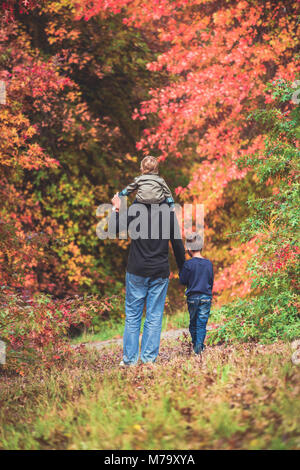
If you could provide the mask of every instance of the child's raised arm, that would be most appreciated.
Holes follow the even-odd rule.
[[[138,188],[138,183],[137,181],[138,177],[136,177],[132,183],[131,183],[124,189],[120,192],[119,191],[119,196],[126,196],[130,194]]]

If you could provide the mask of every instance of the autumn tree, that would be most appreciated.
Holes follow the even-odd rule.
[[[270,189],[271,180],[261,185],[250,168],[239,169],[237,162],[240,158],[264,148],[264,137],[261,133],[260,125],[248,120],[248,114],[262,104],[267,105],[270,96],[263,93],[267,81],[273,78],[295,80],[297,68],[297,47],[299,32],[298,14],[299,8],[298,2],[249,0],[216,2],[201,0],[145,2],[127,0],[113,1],[93,0],[85,4],[77,3],[78,13],[88,21],[92,17],[110,11],[124,16],[123,22],[130,27],[154,29],[163,51],[147,67],[152,73],[165,72],[169,79],[158,87],[149,90],[150,98],[146,100],[135,110],[133,118],[149,123],[137,145],[138,149],[146,153],[150,150],[163,159],[178,160],[178,168],[191,180],[186,186],[177,188],[176,192],[182,201],[196,201],[206,204],[206,252],[222,271],[216,285],[219,291],[229,287],[230,294],[249,294],[251,281],[245,282],[245,268],[248,260],[255,247],[254,243],[241,246],[239,241],[225,234],[237,232],[241,221],[250,213],[246,203],[249,194],[267,194]],[[222,270],[230,264],[230,269]]]
[[[75,10],[64,2],[48,2],[28,13],[15,9],[13,23],[2,25],[2,77],[7,85],[8,102],[1,111],[11,112],[14,97],[27,125],[24,142],[19,139],[19,130],[14,128],[17,119],[11,114],[5,118],[16,139],[12,139],[4,128],[3,152],[14,157],[15,166],[19,169],[9,189],[3,196],[3,212],[7,219],[11,219],[13,198],[15,219],[23,239],[13,254],[10,249],[4,254],[14,261],[8,272],[20,273],[26,264],[26,286],[60,294],[79,289],[101,291],[118,288],[116,270],[125,263],[125,254],[116,256],[112,242],[100,244],[95,232],[97,221],[95,214],[98,203],[109,201],[111,196],[130,180],[138,168],[135,146],[142,124],[131,119],[132,111],[146,94],[149,73],[145,65],[153,56],[151,37],[143,37],[142,32],[127,28],[120,18],[114,16],[104,19],[96,18],[88,22],[75,20]],[[32,247],[39,242],[40,257],[31,250],[25,265],[24,250]],[[25,167],[24,143],[25,139],[29,149]],[[16,250],[20,253],[20,264],[17,268]],[[22,148],[22,159],[15,148]],[[25,225],[25,215],[19,214],[22,210],[28,214]],[[4,233],[4,245],[8,242]]]
[[[247,262],[256,248],[254,239],[244,244],[234,235],[253,210],[246,201],[254,195],[267,196],[272,192],[272,179],[260,183],[252,167],[241,168],[236,164],[242,157],[264,150],[264,136],[258,123],[247,118],[257,107],[266,106],[271,98],[263,90],[268,80],[279,78],[294,81],[297,69],[296,54],[298,30],[298,2],[250,0],[210,1],[206,0],[158,1],[144,3],[140,0],[91,0],[83,2],[58,0],[35,4],[23,11],[15,0],[14,23],[2,26],[1,78],[8,82],[8,105],[1,108],[3,118],[13,135],[3,140],[3,162],[12,158],[18,168],[3,195],[3,216],[15,222],[23,239],[18,246],[28,249],[41,237],[40,262],[31,252],[27,278],[28,285],[60,292],[71,289],[104,289],[115,284],[116,272],[121,272],[125,264],[125,255],[116,256],[114,242],[99,243],[95,235],[95,209],[100,202],[106,201],[137,173],[139,157],[150,151],[162,159],[162,173],[172,181],[178,200],[204,203],[206,212],[206,255],[214,260],[217,269],[216,286],[225,301],[236,295],[249,295],[251,279],[246,277]],[[17,88],[16,107],[12,107],[13,82]],[[29,215],[22,221],[21,212]],[[21,113],[21,121],[15,118]]]

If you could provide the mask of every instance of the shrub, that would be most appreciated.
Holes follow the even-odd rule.
[[[267,109],[259,110],[250,117],[261,124],[262,132],[266,135],[264,153],[247,156],[239,165],[252,167],[260,182],[272,187],[272,196],[267,198],[259,198],[248,200],[248,204],[254,209],[254,216],[249,217],[242,227],[242,242],[256,241],[257,249],[251,258],[248,269],[253,280],[251,288],[252,299],[238,301],[221,309],[219,313],[225,320],[224,325],[210,336],[211,342],[235,339],[247,341],[252,339],[265,341],[273,341],[279,338],[288,340],[300,336],[300,330],[298,310],[299,302],[297,294],[299,286],[299,247],[297,227],[299,227],[299,167],[300,155],[298,142],[300,125],[300,107],[292,105],[291,98],[295,91],[291,83],[281,80],[268,84],[267,91],[272,91]]]
[[[94,333],[98,333],[103,326],[103,320],[122,321],[125,317],[125,297],[124,293],[120,293],[122,294],[104,297],[99,301],[99,305],[98,314],[93,316],[90,323],[91,329]]]
[[[94,298],[87,298],[83,301],[79,296],[62,300],[55,300],[47,295],[39,294],[27,299],[15,293],[6,292],[4,297],[5,290],[2,286],[2,294],[0,298],[0,337],[7,345],[7,362],[6,367],[20,371],[30,364],[37,364],[49,366],[54,362],[69,356],[72,352],[67,340],[67,334],[71,325],[77,325],[82,323],[88,327],[92,316],[98,308],[99,301]]]
[[[300,337],[300,322],[293,293],[286,293],[278,294],[275,308],[270,303],[270,297],[267,290],[265,293],[250,300],[239,299],[238,301],[224,306],[219,309],[218,314],[221,325],[216,329],[209,333],[208,339],[208,343],[213,344],[220,342],[231,342],[235,340],[243,342],[259,341],[262,343],[274,342],[279,338],[285,341],[291,341],[292,339]]]

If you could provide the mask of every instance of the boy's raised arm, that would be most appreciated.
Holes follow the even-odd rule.
[[[129,195],[134,191],[136,190],[138,186],[138,181],[137,183],[138,177],[136,177],[133,182],[129,184],[126,188],[119,192],[119,196],[125,196]]]

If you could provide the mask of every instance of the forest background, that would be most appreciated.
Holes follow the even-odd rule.
[[[112,318],[123,321],[124,277],[129,241],[98,240],[96,209],[129,183],[139,173],[139,161],[149,153],[160,158],[160,172],[169,184],[178,203],[202,203],[205,209],[205,256],[213,261],[215,272],[214,304],[219,310],[220,327],[212,334],[211,341],[252,340],[271,341],[299,337],[299,325],[297,291],[299,275],[297,233],[299,221],[299,42],[299,1],[225,0],[165,0],[146,2],[139,0],[94,0],[6,1],[1,3],[0,56],[0,80],[4,85],[0,107],[0,236],[1,338],[7,342],[13,363],[32,357],[32,351],[50,362],[62,356],[61,337],[75,324],[100,330],[103,319]],[[172,272],[167,308],[172,312],[184,304],[184,290],[179,288],[175,263],[171,258]]]

